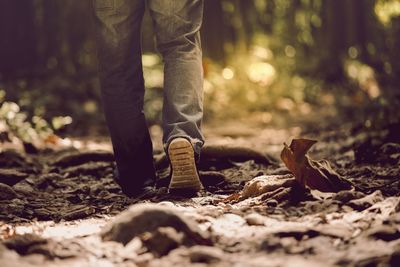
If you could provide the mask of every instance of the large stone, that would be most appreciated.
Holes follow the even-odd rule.
[[[7,239],[4,243],[5,246],[9,249],[10,249],[14,250],[20,254],[24,255],[28,253],[29,248],[35,245],[48,243],[47,242],[47,240],[37,235],[33,234],[26,234],[22,235],[17,235],[10,239]]]
[[[184,234],[181,232],[177,232],[174,228],[170,227],[160,227],[155,231],[151,233],[147,231],[142,237],[143,242],[149,250],[159,257],[166,255],[172,250],[178,247],[183,244],[184,240]],[[187,245],[189,244],[184,244]]]
[[[2,183],[12,186],[22,180],[28,177],[28,174],[18,171],[14,169],[0,169],[0,183]]]
[[[0,167],[3,168],[13,168],[17,167],[18,168],[25,167],[29,164],[27,164],[27,160],[22,154],[15,150],[5,150],[0,152]]]
[[[195,247],[190,248],[189,253],[190,261],[193,263],[198,263],[213,264],[221,261],[225,259],[223,251],[219,248],[215,247],[197,246],[193,246]]]
[[[16,198],[17,196],[16,192],[8,185],[1,183],[0,184],[0,200],[8,200]]]
[[[154,232],[161,227],[170,227],[175,229],[177,233],[182,232],[187,240],[191,240],[192,244],[207,245],[211,245],[212,243],[208,232],[202,231],[198,226],[196,222],[180,213],[177,209],[153,204],[138,204],[132,206],[127,210],[123,212],[119,215],[103,229],[101,235],[104,241],[115,241],[126,244],[136,236],[142,235],[147,232]]]
[[[265,220],[264,216],[261,215],[257,213],[253,213],[246,215],[244,218],[246,221],[248,225],[257,226],[261,226],[265,225]]]
[[[397,228],[396,226],[384,225],[380,225],[372,228],[367,231],[366,230],[366,235],[371,238],[380,239],[388,242],[391,241],[396,240],[400,238],[400,232]]]

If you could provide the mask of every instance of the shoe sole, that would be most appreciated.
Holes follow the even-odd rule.
[[[169,191],[172,192],[186,192],[184,191],[197,192],[204,188],[203,187],[198,175],[197,168],[195,163],[195,159],[193,147],[189,141],[183,138],[175,138],[170,144],[168,148],[168,153],[171,165],[172,171],[171,180],[169,186]]]

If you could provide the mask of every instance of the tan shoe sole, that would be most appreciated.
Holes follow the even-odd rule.
[[[168,149],[168,153],[171,165],[172,171],[171,180],[169,186],[169,192],[179,191],[183,191],[187,190],[192,192],[194,191],[196,192],[203,189],[197,170],[195,162],[194,150],[191,144],[187,139],[183,138],[175,138],[169,145]]]

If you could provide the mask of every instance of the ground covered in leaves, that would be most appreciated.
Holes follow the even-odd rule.
[[[374,130],[347,124],[336,127],[273,127],[250,121],[235,121],[205,126],[207,145],[204,149],[199,168],[206,191],[195,197],[174,196],[167,193],[169,169],[160,142],[160,129],[154,125],[151,130],[155,145],[155,160],[160,178],[157,182],[158,194],[137,199],[131,199],[124,196],[111,178],[114,165],[109,143],[103,140],[81,139],[70,142],[73,146],[55,150],[50,149],[31,155],[14,150],[3,148],[0,154],[0,266],[249,266],[400,266],[400,145],[398,133],[399,125],[390,125],[384,129]],[[283,163],[280,157],[284,142],[289,143],[294,137],[305,137],[318,141],[311,149],[308,155],[300,160],[303,167]],[[343,183],[334,188],[324,179],[332,173]],[[310,183],[307,177],[315,177],[315,170],[323,177]],[[328,172],[322,168],[329,164]],[[310,172],[310,166],[318,168]]]

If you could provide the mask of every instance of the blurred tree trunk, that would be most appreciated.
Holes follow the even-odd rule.
[[[71,23],[65,24],[65,36],[64,42],[68,45],[68,49],[65,50],[64,57],[66,57],[63,62],[67,62],[68,71],[74,74],[84,74],[87,72],[86,68],[88,64],[88,50],[94,50],[94,43],[92,39],[91,30],[93,26],[92,21],[93,23],[92,17],[93,15],[90,1],[71,1],[66,5],[67,9],[65,10],[66,14],[64,18]],[[85,28],[81,26],[85,24]]]
[[[359,51],[361,59],[364,61],[366,60],[368,55],[366,45],[367,47],[366,38],[366,27],[368,23],[366,19],[366,12],[373,12],[373,6],[374,6],[372,1],[362,1],[346,0],[346,10],[347,26],[348,24],[346,37],[348,46],[355,46]]]
[[[393,43],[393,48],[395,48],[391,51],[393,56],[392,61],[392,76],[394,79],[394,84],[400,84],[400,54],[398,50],[400,46],[400,18],[398,17],[393,21],[394,35],[393,33],[394,38]],[[400,94],[398,90],[397,95],[400,99]],[[397,90],[399,89],[397,86]]]
[[[234,4],[233,22],[233,26],[235,33],[235,48],[236,52],[243,53],[247,52],[248,50],[247,41],[249,38],[245,28],[245,22],[243,13],[241,7],[241,0],[234,0],[233,4]]]
[[[204,56],[212,59],[224,64],[226,60],[226,57],[224,49],[225,40],[224,27],[224,16],[221,1],[210,0],[206,0],[204,7],[204,17],[202,29],[202,43],[207,45],[204,45]]]
[[[258,6],[255,7],[257,12],[256,14],[257,23],[260,27],[261,32],[265,32],[267,34],[272,34],[273,30],[274,17],[275,3],[274,1],[267,1],[262,9]]]
[[[4,0],[0,2],[0,54],[0,72],[4,75],[3,79],[11,78],[10,75],[15,75],[23,70],[30,70],[34,68],[36,57],[35,49],[36,42],[34,17],[32,12],[34,4],[32,0]]]
[[[298,10],[301,6],[301,4],[299,0],[292,0],[290,5],[287,11],[287,15],[288,23],[286,23],[287,30],[286,32],[288,43],[293,46],[295,46],[297,42],[298,29],[296,23],[296,14]]]
[[[345,4],[345,0],[337,0],[333,1],[329,0],[323,0],[322,7],[322,25],[320,38],[321,50],[321,58],[319,66],[320,72],[320,76],[328,82],[339,82],[344,79],[343,60],[347,41],[346,38],[345,29],[349,26],[346,25]]]
[[[254,1],[242,0],[240,1],[239,2],[239,10],[241,14],[242,24],[243,24],[243,28],[245,35],[246,48],[248,49],[252,43],[252,39],[259,25],[258,24],[257,15],[256,17],[257,12],[256,8],[254,4]]]
[[[60,9],[60,2],[52,0],[43,0],[43,16],[42,25],[39,26],[43,28],[43,36],[42,36],[44,43],[44,51],[40,51],[43,53],[43,68],[46,69],[47,67],[52,68],[58,68],[64,65],[63,59],[61,53],[62,50],[66,49],[65,44],[62,43],[62,37],[64,32],[63,25],[65,23],[63,11],[65,12],[65,10]]]

